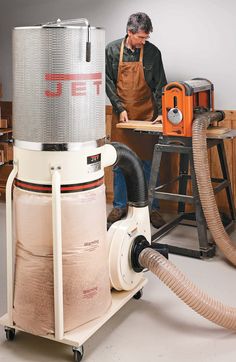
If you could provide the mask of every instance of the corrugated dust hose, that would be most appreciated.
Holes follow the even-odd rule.
[[[193,123],[192,134],[193,152],[194,164],[197,182],[201,203],[208,227],[216,244],[230,262],[234,265],[236,265],[236,246],[232,242],[225,229],[221,221],[221,219],[215,199],[214,193],[212,187],[208,159],[207,151],[206,130],[210,122],[217,119],[214,118],[218,113],[220,118],[220,112],[210,112],[196,117]]]
[[[141,237],[142,241],[137,241],[138,246],[136,251],[132,250],[136,256],[132,260],[132,266],[137,273],[143,268],[147,268],[151,271],[165,284],[184,302],[197,313],[216,324],[225,328],[236,330],[236,308],[227,306],[211,297],[197,287],[173,264],[157,251],[152,249],[152,245],[149,245],[145,237]],[[195,128],[195,143],[197,143],[195,150],[195,160],[197,154],[197,167],[196,174],[201,174],[207,179],[207,168],[209,171],[207,155],[207,146],[203,147],[205,139],[206,144],[206,134],[204,137],[204,131],[200,132],[209,121],[222,119],[222,113],[218,112],[210,112],[209,116],[198,116]],[[141,173],[141,166],[137,163],[131,151],[122,145],[115,143],[113,145],[118,152],[121,165],[125,171],[127,184],[130,185],[139,179],[139,170]],[[129,194],[128,198],[131,203],[140,206],[147,198],[146,186],[143,182],[132,188],[128,188]],[[209,206],[209,196],[212,189],[210,175],[209,177],[209,184],[204,183],[202,187],[206,190],[207,200],[204,208],[207,210]],[[209,216],[209,221],[215,220],[215,214],[219,215],[215,225],[220,225],[221,221],[216,204],[214,209],[210,209]],[[220,247],[227,250],[225,253],[229,259],[232,252],[233,246],[229,243]],[[222,231],[226,234],[223,225],[217,235],[218,239],[222,237]],[[211,204],[215,200],[212,191]],[[132,178],[134,171],[138,173]],[[137,271],[137,264],[141,269]],[[212,232],[214,238],[216,237],[215,233]],[[141,244],[141,249],[138,248]]]
[[[220,302],[212,298],[202,291],[196,286],[173,264],[158,252],[150,248],[146,248],[139,254],[139,261],[140,265],[150,270],[182,300],[191,308],[199,314],[209,320],[222,327],[236,330],[236,308],[231,307],[224,305]]]

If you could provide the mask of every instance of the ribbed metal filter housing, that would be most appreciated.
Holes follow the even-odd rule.
[[[17,140],[47,144],[54,143],[86,142],[100,139],[105,137],[105,31],[100,28],[91,28],[91,61],[86,63],[87,26],[48,27],[36,26],[34,27],[21,27],[13,29],[13,138]]]

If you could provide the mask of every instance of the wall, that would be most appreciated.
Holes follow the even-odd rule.
[[[17,26],[38,24],[59,18],[65,18],[88,17],[92,25],[106,27],[106,42],[124,36],[127,17],[132,13],[138,11],[145,11],[152,17],[154,31],[151,36],[151,41],[161,49],[168,81],[177,80],[185,80],[195,77],[205,77],[211,80],[215,86],[215,93],[216,107],[224,109],[236,109],[234,97],[236,80],[235,64],[236,50],[235,34],[236,30],[235,14],[236,10],[236,4],[234,0],[200,0],[196,1],[190,0],[149,0],[145,2],[140,0],[131,1],[123,0],[116,1],[112,0],[107,1],[101,0],[2,0],[0,12],[0,80],[3,84],[3,100],[12,100],[11,79],[11,28]]]

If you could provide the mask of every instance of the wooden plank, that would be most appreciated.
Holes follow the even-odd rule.
[[[120,123],[119,123],[115,126],[118,128],[127,129],[131,129],[147,131],[151,131],[162,132],[163,128],[162,123],[151,124],[153,123],[146,121],[141,121],[129,120],[131,121]],[[209,126],[207,130],[207,135],[220,135],[230,131],[230,128],[228,128],[220,126]]]
[[[221,135],[230,131],[231,128],[229,128],[218,126],[211,126],[209,127],[208,127],[207,131],[207,135]]]
[[[6,101],[0,101],[1,113],[1,117],[8,120],[8,127],[12,128],[12,102]]]
[[[150,131],[155,131],[162,132],[163,128],[162,124],[160,123],[152,124],[152,122],[145,121],[129,120],[131,121],[119,123],[115,126],[118,128],[130,129],[134,129]]]
[[[213,147],[210,151],[211,158],[210,163],[210,167],[211,177],[222,178],[223,176],[221,171],[219,159],[217,149],[216,147]],[[226,154],[226,158],[229,170],[231,182],[232,182],[233,168],[234,166],[232,161],[233,157],[233,140],[228,140],[228,139],[224,141],[225,150]],[[226,196],[226,192],[227,191],[223,190],[218,194],[216,196],[216,201],[220,211],[228,213],[228,205]],[[220,123],[221,126],[232,129],[232,121],[229,113],[226,113],[226,118],[221,122]]]
[[[0,129],[0,135],[7,134],[11,134],[12,132],[12,128],[3,128],[5,129]]]
[[[227,160],[229,164],[230,162],[231,168],[231,180],[232,188],[234,199],[235,205],[236,203],[236,139],[235,137],[232,141],[232,150],[230,158],[228,154],[227,155]],[[236,111],[232,110],[228,110],[230,111],[225,111],[226,119],[231,121],[231,127],[232,129],[236,129]],[[228,153],[228,148],[227,151]]]

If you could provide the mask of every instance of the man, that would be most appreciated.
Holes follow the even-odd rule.
[[[126,122],[129,120],[152,121],[153,123],[161,121],[161,97],[162,87],[167,84],[161,56],[161,53],[157,47],[147,41],[153,29],[151,20],[147,14],[139,12],[131,15],[128,20],[125,38],[117,40],[107,45],[106,50],[106,93],[110,100],[113,107],[113,113],[111,137],[112,141],[119,141],[129,146],[132,150],[136,152],[143,162],[144,172],[148,183],[149,182],[153,149],[155,143],[157,143],[157,136],[138,134],[130,130],[116,129],[116,122]],[[127,202],[126,187],[124,177],[120,168],[114,166],[114,197],[113,208],[108,217],[108,222],[112,223],[120,219],[127,214]],[[154,200],[150,217],[151,223],[157,228],[163,225],[164,221],[161,217],[157,210],[158,205],[156,200]]]

